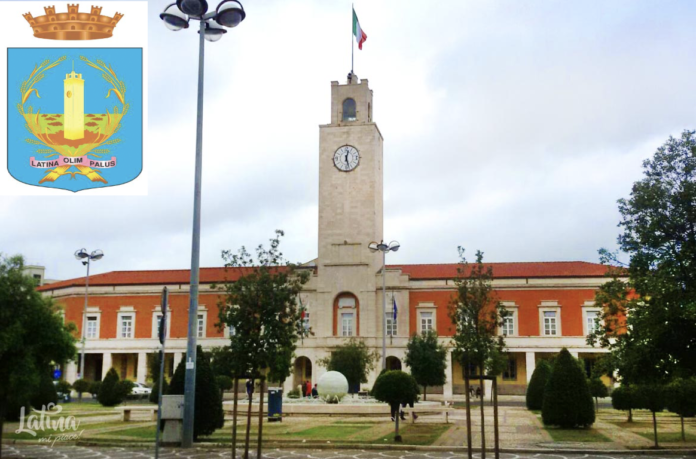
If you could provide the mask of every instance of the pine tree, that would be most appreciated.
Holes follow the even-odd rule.
[[[112,367],[107,373],[99,388],[98,399],[99,403],[104,406],[114,406],[120,404],[123,400],[123,396],[122,389],[117,371]]]
[[[545,387],[542,408],[542,420],[545,425],[552,425],[564,428],[587,427],[593,424],[595,420],[595,415],[592,398],[585,374],[575,359],[566,348],[563,348],[555,360],[553,365],[551,374]]]
[[[545,360],[541,360],[536,366],[528,386],[526,394],[526,405],[528,410],[541,410],[543,403],[545,386],[551,373],[551,365]]]
[[[196,383],[194,417],[194,439],[203,436],[211,435],[216,429],[224,427],[224,414],[222,408],[222,401],[220,397],[220,391],[211,368],[209,356],[203,352],[201,346],[198,345],[196,363]],[[185,387],[185,357],[177,367],[171,381],[168,394],[173,395],[183,395]]]

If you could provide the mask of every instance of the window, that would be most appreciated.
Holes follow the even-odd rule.
[[[86,333],[86,338],[91,339],[98,338],[98,316],[87,316]]]
[[[121,325],[120,330],[121,328],[120,337],[123,338],[133,338],[133,315],[121,315]]]
[[[517,381],[517,361],[514,357],[508,358],[507,366],[503,373],[503,380],[512,381]]]
[[[205,315],[203,314],[198,314],[197,321],[197,337],[202,339],[205,335]]]
[[[39,274],[33,274],[33,279],[37,281],[37,284],[40,284],[41,282],[41,275]]]
[[[420,312],[420,323],[421,333],[431,331],[433,330],[433,312]]]
[[[342,117],[343,121],[356,121],[356,105],[355,101],[351,98],[346,98],[343,103],[343,115]]]
[[[599,327],[598,321],[600,316],[599,315],[599,311],[591,311],[587,310],[585,314],[586,314],[586,334],[590,334],[596,331]]]
[[[341,332],[342,336],[353,336],[353,319],[354,315],[351,311],[351,313],[341,313]]]
[[[397,324],[393,316],[393,312],[391,312],[386,314],[386,332],[387,336],[396,336],[397,334]]]
[[[545,336],[557,336],[557,315],[556,311],[543,311],[543,327]]]
[[[515,335],[514,324],[514,313],[512,312],[507,316],[505,317],[503,322],[502,329],[502,334],[505,336],[513,336]]]

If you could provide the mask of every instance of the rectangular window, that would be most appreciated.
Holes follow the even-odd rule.
[[[514,313],[510,313],[510,315],[506,316],[504,319],[502,327],[502,331],[503,335],[508,336],[514,336],[515,333],[514,328]]]
[[[310,313],[306,311],[304,313],[304,317],[302,321],[304,329],[307,333],[310,329]]]
[[[342,313],[341,316],[342,332],[342,336],[353,336],[353,313]]]
[[[203,338],[205,333],[205,315],[203,314],[198,314],[197,323],[197,337],[199,338]]]
[[[503,373],[503,380],[510,381],[517,381],[517,360],[514,358],[508,358],[507,366]]]
[[[96,316],[88,316],[87,319],[86,334],[86,338],[90,338],[92,339],[97,338],[97,325],[98,321]]]
[[[391,313],[387,313],[385,319],[386,317],[386,334],[389,336],[396,336],[397,334],[397,324],[393,317],[393,312]]]
[[[543,321],[544,329],[544,335],[549,336],[553,336],[557,335],[557,322],[556,311],[544,311],[543,315],[544,323]]]
[[[121,315],[121,331],[120,338],[133,338],[133,315]]]
[[[420,313],[421,325],[421,332],[425,332],[432,331],[433,329],[433,313],[431,312],[422,312]]]
[[[599,312],[597,311],[586,311],[586,318],[587,324],[586,328],[587,330],[587,334],[590,334],[594,332],[598,327],[597,319],[599,318]]]

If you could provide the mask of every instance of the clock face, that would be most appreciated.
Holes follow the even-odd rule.
[[[340,170],[346,172],[354,170],[358,165],[360,157],[358,152],[356,148],[350,145],[346,145],[337,149],[334,155],[333,160],[336,167]]]
[[[66,94],[69,99],[72,95],[72,92],[71,91],[67,91],[67,94]]]

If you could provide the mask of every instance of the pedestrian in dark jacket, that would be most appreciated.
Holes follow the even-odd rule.
[[[253,381],[249,379],[246,382],[246,389],[248,400],[250,401],[252,400],[253,388]]]

